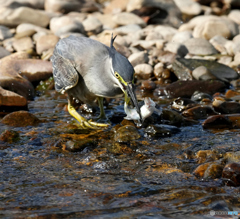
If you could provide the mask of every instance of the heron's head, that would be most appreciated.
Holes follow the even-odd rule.
[[[133,85],[134,77],[134,69],[133,67],[126,57],[122,55],[116,51],[113,45],[116,35],[113,39],[113,34],[111,38],[110,54],[112,61],[112,76],[114,77],[114,81],[116,81],[116,83],[121,89],[125,95],[125,101],[128,105],[129,101],[131,101],[133,105],[134,106],[135,106],[138,113],[142,121],[140,110],[136,96],[134,90],[134,83]]]

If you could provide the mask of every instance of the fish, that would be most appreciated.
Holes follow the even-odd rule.
[[[151,98],[147,97],[146,97],[144,99],[144,105],[140,108],[140,112],[142,117],[142,121],[143,121],[150,116],[155,112],[159,115],[161,115],[162,111],[163,110],[160,110],[155,107],[156,105],[156,104]],[[136,120],[140,121],[140,117],[135,107],[133,108],[129,108],[126,102],[124,104],[124,110],[127,115],[124,119],[129,120]]]

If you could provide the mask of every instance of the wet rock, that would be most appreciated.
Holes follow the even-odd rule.
[[[102,30],[103,25],[102,24],[96,17],[92,16],[88,16],[88,18],[83,21],[84,30],[85,30],[88,36],[95,34],[97,34],[101,32]]]
[[[136,128],[130,125],[125,125],[127,126],[120,127],[116,132],[114,138],[115,141],[120,142],[128,142],[130,141],[139,139],[141,137],[138,132]]]
[[[11,38],[13,35],[9,28],[8,28],[4,26],[0,26],[0,40],[4,40],[8,38]]]
[[[232,128],[233,126],[232,122],[225,116],[221,115],[215,115],[208,117],[202,124],[203,128],[210,129],[215,129],[228,128]]]
[[[191,80],[192,78],[192,71],[196,68],[200,66],[205,66],[214,76],[223,81],[236,79],[239,77],[236,71],[229,67],[220,63],[213,61],[206,60],[190,59],[178,58],[174,61],[173,66],[173,70],[176,76],[181,80]]]
[[[135,53],[129,56],[128,58],[130,62],[133,66],[134,67],[138,65],[139,64],[147,63],[149,59],[148,58],[148,54],[146,52],[142,51],[141,52]]]
[[[156,88],[156,84],[152,81],[144,80],[146,81],[142,81],[140,89],[146,91],[151,91],[155,89]]]
[[[194,175],[199,178],[203,178],[204,176],[204,174],[207,169],[211,164],[211,162],[207,162],[209,163],[205,163],[198,166],[193,172]]]
[[[219,112],[223,114],[227,114],[240,113],[240,103],[231,101],[225,101],[223,98],[217,97],[215,98],[214,99],[214,100],[212,104],[214,108],[217,112]]]
[[[42,143],[41,138],[35,137],[33,137],[33,139],[32,137],[28,143],[28,145],[38,146],[42,146]]]
[[[40,122],[40,121],[37,117],[30,113],[26,111],[15,111],[17,112],[13,112],[5,116],[1,121],[3,124],[17,127],[34,126],[38,125]]]
[[[235,163],[240,163],[240,151],[237,151],[233,152],[228,152],[224,155],[224,159],[228,162],[227,163],[237,162]]]
[[[224,168],[222,173],[222,177],[226,184],[226,185],[231,186],[240,186],[240,163],[231,163],[227,164]]]
[[[204,99],[207,100],[205,99],[209,99],[211,101],[212,100],[212,96],[208,94],[203,92],[195,91],[192,96],[191,99],[193,101],[200,101]]]
[[[184,43],[189,53],[195,55],[210,55],[217,54],[218,52],[213,46],[210,42],[205,39],[199,38],[192,38],[190,39]]]
[[[151,125],[149,126],[145,129],[145,131],[146,135],[152,137],[168,137],[172,135],[173,134],[180,132],[180,131],[181,130],[176,127],[171,125]]]
[[[164,71],[164,67],[163,63],[160,62],[158,63],[154,66],[154,74],[157,79],[160,79],[162,75],[163,69]]]
[[[176,110],[181,112],[185,110],[193,107],[196,106],[196,102],[195,102],[192,100],[188,98],[182,98],[180,97],[172,101],[171,105],[171,109],[172,108]]]
[[[57,43],[59,39],[60,38],[54,35],[44,35],[42,36],[41,36],[37,39],[36,44],[36,50],[39,55],[41,55],[43,52],[55,47],[55,46]]]
[[[93,146],[94,141],[91,139],[83,139],[76,141],[70,140],[66,142],[66,143],[62,145],[62,149],[65,150],[73,152],[80,151],[82,151],[84,148]]]
[[[144,64],[139,64],[134,67],[135,75],[136,76],[141,79],[147,80],[147,79],[151,78],[151,77],[153,73],[153,69],[151,65],[143,63]]]
[[[111,153],[116,154],[129,154],[133,153],[133,150],[125,144],[120,143],[116,142],[116,143],[109,145],[107,148]]]
[[[81,18],[65,15],[60,17],[55,17],[51,19],[50,24],[50,30],[57,36],[62,37],[60,36],[71,32],[76,33],[74,32],[81,33],[85,33],[84,27],[81,21]]]
[[[39,10],[37,10],[27,7],[19,7],[14,9],[5,7],[1,7],[3,8],[0,8],[0,24],[6,26],[11,27],[15,27],[20,24],[23,23],[27,23],[34,24],[41,27],[46,27],[49,23],[50,19],[48,15],[43,11]]]
[[[73,1],[65,0],[46,0],[45,3],[45,10],[49,12],[54,12],[67,13],[72,11],[89,12],[93,12],[98,10],[98,8],[96,2],[92,0],[85,1],[81,0],[71,0]]]
[[[226,94],[225,92],[225,97],[233,100],[240,100],[240,92],[233,90],[227,90]]]
[[[18,141],[20,137],[18,132],[13,130],[6,130],[2,132],[0,136],[0,140],[5,142],[12,143]]]
[[[121,12],[123,13],[119,13],[113,16],[113,21],[120,26],[123,26],[132,24],[136,24],[142,27],[145,27],[146,25],[146,23],[138,16],[132,13],[126,12]]]
[[[213,115],[217,115],[217,114],[213,109],[212,107],[208,106],[195,106],[195,107],[188,109],[184,111],[183,111],[182,115],[189,118],[197,120],[200,119],[206,119],[208,116]]]
[[[206,179],[214,179],[219,178],[223,175],[222,174],[224,166],[220,161],[216,161],[216,162],[211,163],[207,168],[204,173],[203,178]]]
[[[22,37],[24,38],[16,39],[13,41],[13,48],[18,52],[25,51],[29,52],[29,51],[33,50],[34,46],[31,38],[29,37]]]
[[[226,87],[226,86],[223,82],[215,80],[212,80],[208,81],[178,81],[171,84],[166,87],[166,91],[170,97],[186,97],[190,98],[195,91],[205,92],[211,94],[224,90]]]
[[[200,164],[207,162],[212,161],[219,159],[220,155],[216,152],[218,151],[212,150],[201,150],[196,153],[196,157],[198,161],[199,165]]]
[[[161,116],[161,122],[165,124],[171,125],[180,126],[183,121],[183,119],[182,115],[177,112],[173,110],[165,109],[163,109]]]
[[[7,111],[4,107],[16,107],[22,109],[27,108],[27,102],[26,98],[15,93],[4,89],[1,86],[0,88],[0,109]]]

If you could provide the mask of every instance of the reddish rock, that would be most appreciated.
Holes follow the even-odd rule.
[[[0,88],[0,106],[20,106],[22,107],[27,106],[27,102],[26,98],[15,93],[4,89],[1,86]]]
[[[223,170],[222,174],[222,178],[225,180],[226,184],[226,185],[231,186],[240,186],[240,163],[230,163],[226,165]]]
[[[40,121],[37,117],[30,113],[26,111],[18,111],[11,113],[5,116],[1,121],[4,124],[17,127],[34,126],[40,123]]]

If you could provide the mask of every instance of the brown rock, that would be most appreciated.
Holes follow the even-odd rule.
[[[114,136],[115,141],[120,142],[128,142],[132,140],[135,140],[140,138],[140,136],[136,128],[130,125],[125,125],[127,126],[123,126],[118,129],[115,134],[115,138]]]
[[[203,81],[179,81],[181,80],[178,81],[171,84],[166,87],[166,92],[172,97],[191,97],[194,92],[197,91],[204,92],[209,94],[213,94],[217,92],[222,91],[227,86],[222,82],[217,80]]]
[[[6,57],[2,59],[1,58],[0,67],[0,86],[5,89],[12,91],[26,98],[27,99],[32,99],[34,96],[34,88],[32,84],[26,79],[22,77],[19,73],[20,69],[16,68],[16,67],[13,63],[17,62],[19,59],[26,58],[28,54],[24,53],[16,53],[14,54]]]
[[[231,163],[227,164],[224,168],[222,174],[222,178],[227,182],[225,183],[229,186],[240,186],[240,163]]]
[[[209,165],[204,173],[204,174],[203,178],[207,179],[211,178],[212,179],[220,178],[221,177],[224,166],[219,162],[214,162]]]
[[[193,107],[184,111],[183,111],[182,115],[186,117],[188,117],[192,119],[204,119],[211,115],[215,115],[217,114],[213,109],[213,108],[209,106],[196,106],[194,107]]]
[[[200,178],[202,178],[203,177],[205,172],[210,165],[211,164],[209,161],[208,163],[202,164],[197,167],[193,172],[194,175]]]
[[[218,128],[216,129],[223,128],[232,128],[233,126],[232,122],[225,116],[221,115],[215,115],[208,117],[202,124],[203,128],[210,129],[214,129]]]
[[[15,142],[19,140],[19,133],[13,130],[5,130],[2,134],[1,132],[0,139],[0,140],[6,142],[10,143]]]
[[[209,150],[201,150],[196,153],[196,157],[198,160],[198,162],[199,164],[204,163],[207,161],[210,162],[208,161],[213,161],[217,159],[220,156],[215,152],[217,151]]]
[[[13,112],[5,116],[1,121],[4,124],[17,127],[34,126],[38,125],[40,122],[40,121],[37,117],[30,113],[26,111],[15,111],[17,112]]]
[[[1,86],[0,88],[0,106],[19,106],[23,107],[27,106],[27,102],[26,98],[15,93],[4,89]]]

